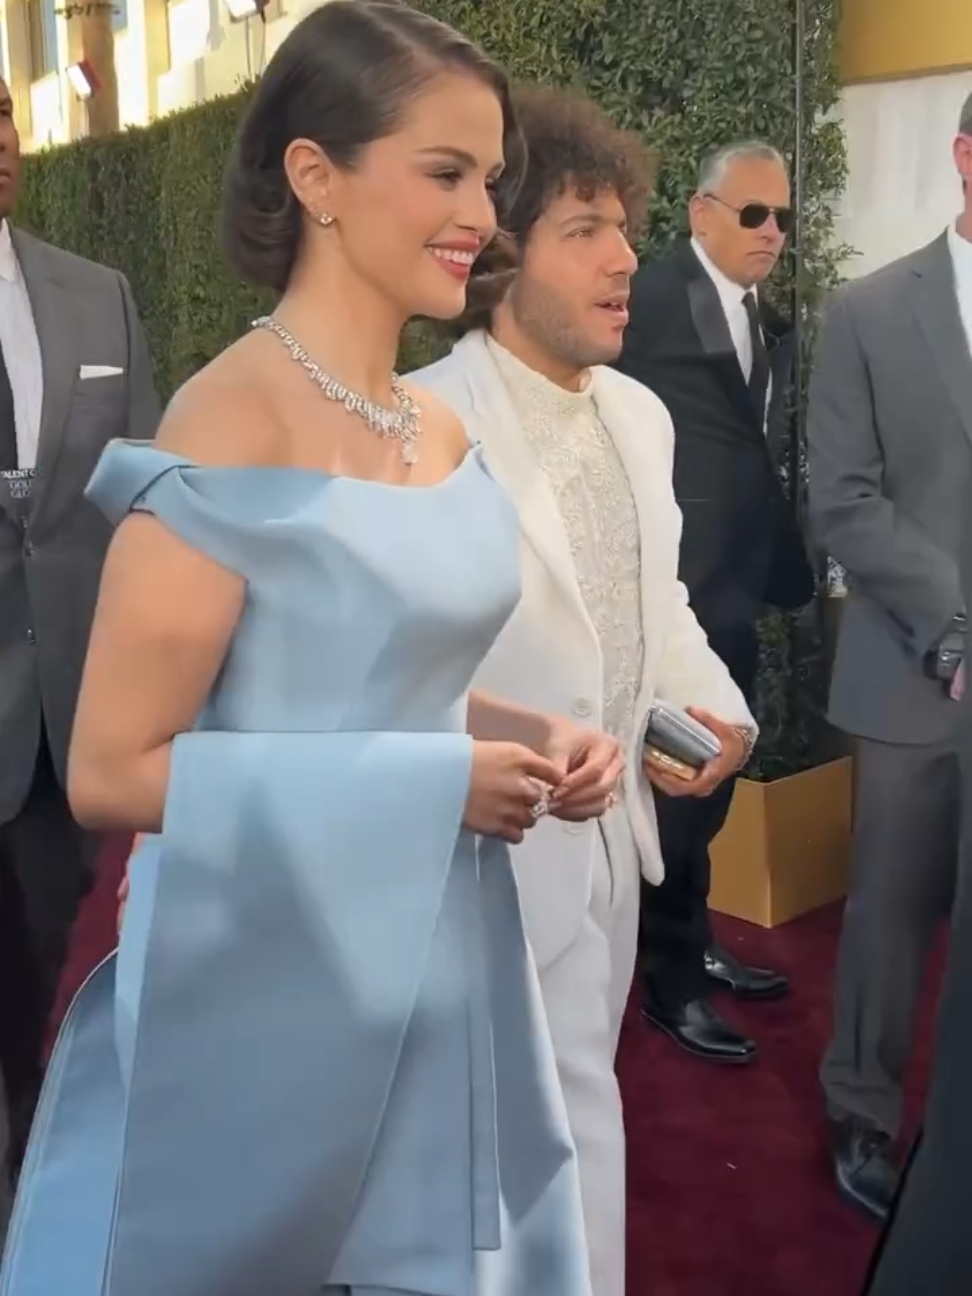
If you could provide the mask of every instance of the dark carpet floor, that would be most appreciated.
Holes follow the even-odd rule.
[[[718,920],[719,935],[743,960],[782,968],[792,976],[793,994],[779,1003],[744,1006],[724,1002],[725,1013],[759,1040],[762,1052],[755,1066],[719,1069],[684,1056],[632,1015],[626,1023],[619,1066],[626,1104],[629,1145],[629,1296],[858,1296],[877,1232],[836,1197],[832,1187],[816,1080],[818,1060],[829,1030],[831,977],[840,913],[829,908],[770,932],[729,920]],[[106,853],[98,886],[79,918],[58,1014],[89,970],[113,946],[114,896],[123,855],[118,846]],[[934,985],[930,985],[909,1094],[910,1126],[916,1122],[929,1053]]]

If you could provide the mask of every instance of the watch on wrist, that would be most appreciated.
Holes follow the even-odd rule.
[[[742,769],[748,762],[755,747],[756,737],[751,729],[741,725],[732,727],[733,732],[740,738],[743,744],[743,754],[738,764],[737,769]]]
[[[967,627],[967,619],[965,613],[955,614],[944,633],[939,640],[925,655],[923,662],[924,673],[929,679],[941,683],[947,691],[950,687],[965,654]]]

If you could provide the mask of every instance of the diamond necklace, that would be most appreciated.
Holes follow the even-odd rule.
[[[354,392],[322,369],[278,320],[271,316],[263,316],[253,322],[253,329],[263,329],[275,335],[286,347],[294,361],[298,363],[321,390],[327,399],[343,405],[346,411],[359,417],[382,438],[393,438],[401,441],[401,457],[406,464],[413,465],[418,461],[417,444],[420,434],[420,409],[417,403],[404,388],[397,373],[391,374],[391,387],[398,409],[390,409],[373,402]]]

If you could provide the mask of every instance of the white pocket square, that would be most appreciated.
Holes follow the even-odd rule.
[[[102,378],[123,375],[124,369],[115,366],[105,365],[86,365],[82,364],[79,369],[79,380]]]

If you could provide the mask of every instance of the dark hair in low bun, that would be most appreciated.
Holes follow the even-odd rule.
[[[367,145],[396,132],[411,101],[433,77],[444,71],[466,72],[491,86],[501,103],[505,124],[507,168],[501,185],[507,194],[518,184],[525,161],[505,73],[472,43],[447,25],[395,0],[329,0],[300,21],[276,52],[257,86],[239,129],[228,165],[223,195],[222,248],[235,271],[248,282],[284,292],[299,254],[303,231],[303,214],[283,168],[286,150],[296,138],[313,140],[339,167],[352,168]]]

